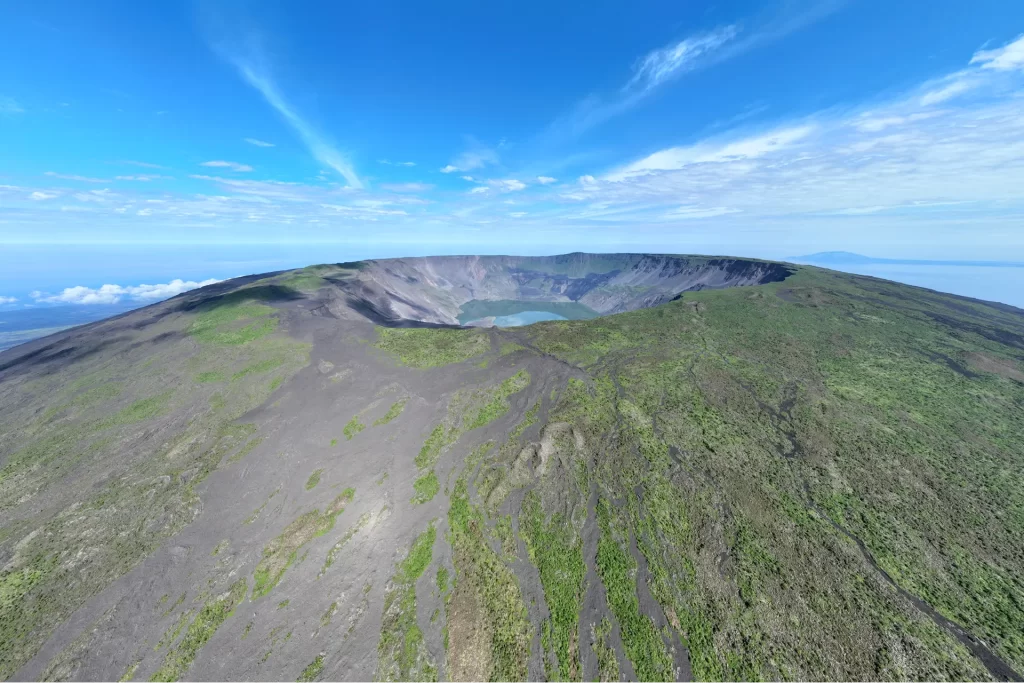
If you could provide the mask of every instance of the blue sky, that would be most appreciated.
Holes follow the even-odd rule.
[[[33,1],[0,6],[0,246],[43,244],[66,250],[77,244],[333,245],[361,255],[478,252],[550,253],[577,250],[658,250],[782,257],[835,248],[887,257],[1024,259],[1024,2],[777,0],[766,2],[226,2]]]

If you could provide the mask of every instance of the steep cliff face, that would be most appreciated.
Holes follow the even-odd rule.
[[[784,264],[745,259],[665,255],[576,253],[550,257],[473,256],[432,257],[368,261],[343,276],[328,279],[340,290],[335,309],[341,306],[352,308],[377,323],[399,325],[412,322],[458,324],[459,307],[471,300],[508,300],[550,302],[578,302],[603,315],[650,307],[672,299],[681,292],[762,284],[784,280],[794,269]]]

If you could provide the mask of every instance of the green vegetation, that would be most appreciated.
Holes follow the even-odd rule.
[[[286,363],[287,359],[283,357],[271,358],[261,360],[249,365],[230,376],[232,381],[236,381],[253,374],[261,374],[280,367]]]
[[[119,683],[125,683],[133,679],[138,668],[141,662],[135,662],[129,666],[119,680]]]
[[[273,316],[274,309],[267,305],[245,300],[244,290],[240,290],[241,296],[226,295],[199,307],[195,320],[187,331],[201,343],[217,345],[241,345],[255,341],[274,331],[277,325],[277,318]]]
[[[1018,672],[1024,662],[1024,644],[1009,623],[1023,620],[1024,586],[1008,577],[1020,574],[1020,564],[1007,549],[1019,547],[1024,534],[1022,482],[1024,419],[1011,408],[1024,394],[1006,359],[1019,357],[1024,344],[1024,323],[1005,310],[873,280],[803,269],[785,282],[757,288],[690,293],[669,305],[586,322],[559,322],[527,329],[532,345],[586,370],[588,381],[570,380],[549,419],[569,422],[586,444],[609,444],[587,474],[601,489],[598,568],[627,653],[640,677],[663,677],[674,631],[686,646],[697,679],[810,678],[986,678],[991,675],[948,628],[893,591],[873,561],[898,584],[981,638]],[[639,551],[658,611],[636,605],[637,580],[644,580],[630,543]]]
[[[408,399],[402,398],[391,405],[386,414],[374,421],[373,425],[376,426],[387,424],[399,416],[402,412],[406,404]]]
[[[303,515],[291,523],[282,534],[277,537],[264,548],[262,557],[255,570],[252,599],[256,599],[270,592],[279,582],[287,570],[296,561],[299,548],[311,540],[327,533],[333,528],[337,517],[343,512],[346,506],[354,497],[354,489],[347,487],[322,514],[317,508]]]
[[[352,418],[344,427],[343,432],[347,440],[351,440],[358,433],[365,429],[365,425],[360,422],[358,414]]]
[[[318,680],[322,673],[324,661],[324,654],[320,653],[301,673],[297,680],[297,683],[306,683]]]
[[[545,519],[539,498],[534,492],[530,492],[524,501],[520,516],[520,528],[531,559],[539,570],[546,602],[551,615],[549,625],[552,643],[559,664],[558,675],[559,680],[580,680],[582,675],[579,659],[579,646],[578,619],[581,608],[585,570],[582,554],[582,542],[571,527],[557,515],[549,521]]]
[[[227,592],[206,603],[189,626],[180,643],[168,652],[161,666],[151,677],[150,681],[177,681],[185,675],[199,652],[225,620],[233,614],[235,608],[245,597],[247,590],[247,583],[244,577],[233,584]]]
[[[461,644],[462,656],[458,658],[449,657],[449,676],[454,680],[521,680],[526,678],[530,636],[529,621],[516,578],[489,546],[485,534],[486,527],[482,512],[470,502],[465,477],[460,477],[455,484],[449,510],[450,534],[456,578],[455,587],[449,598],[447,634]]]
[[[322,627],[328,626],[330,624],[333,617],[336,613],[338,609],[338,605],[336,601],[331,603],[331,604],[322,616],[321,615],[320,623]]]
[[[385,593],[384,614],[378,650],[379,657],[376,678],[380,681],[412,680],[423,681],[437,681],[437,669],[423,640],[422,633],[417,623],[415,583],[432,561],[433,548],[436,538],[435,524],[431,522],[428,527],[413,543],[408,555],[399,565]]]
[[[489,351],[491,342],[486,332],[476,329],[389,328],[379,327],[376,347],[396,355],[402,364],[418,368],[437,367],[465,361]]]
[[[611,625],[606,617],[594,629],[594,651],[598,661],[598,681],[620,681],[619,667],[615,652],[609,641],[610,639]]]
[[[607,591],[609,605],[618,620],[624,647],[635,668],[638,678],[643,681],[661,681],[674,679],[670,657],[666,651],[659,632],[649,617],[641,613],[636,591],[636,562],[612,535],[608,505],[601,499],[597,512],[601,535],[598,543],[597,558],[598,572]]]
[[[430,501],[438,492],[440,488],[438,480],[433,470],[432,470],[416,479],[414,483],[415,496],[410,500],[414,504],[421,504]]]
[[[321,469],[317,469],[310,475],[305,485],[306,491],[311,490],[319,484],[323,470]]]
[[[138,400],[98,424],[99,428],[104,428],[121,425],[129,425],[145,421],[157,416],[166,411],[172,392],[168,391],[161,394]]]
[[[510,408],[508,398],[513,394],[525,388],[530,382],[530,375],[525,370],[521,370],[501,383],[496,389],[488,394],[486,402],[481,406],[468,413],[465,419],[465,432],[485,425],[507,413]]]
[[[448,521],[451,562],[433,575],[430,549],[416,542],[386,590],[384,677],[435,677],[439,672],[422,641],[445,642],[449,678],[522,679],[535,635],[550,679],[578,679],[582,638],[592,641],[601,679],[618,680],[620,664],[645,679],[674,676],[672,656],[681,643],[697,680],[799,679],[978,680],[1000,677],[998,660],[1024,672],[1024,414],[1024,319],[1013,310],[864,278],[802,268],[783,283],[729,290],[690,292],[663,306],[593,320],[551,322],[510,333],[479,330],[388,331],[382,348],[418,368],[469,361],[440,371],[454,395],[437,424],[424,427],[414,491],[396,492],[399,499],[441,489],[437,476],[465,456],[465,467],[453,473]],[[215,505],[204,492],[216,469],[257,454],[264,416],[270,392],[308,362],[309,347],[277,333],[278,315],[268,302],[299,295],[279,285],[259,285],[193,306],[195,294],[167,304],[167,315],[108,339],[101,350],[5,370],[0,396],[0,555],[0,678],[13,678],[63,622]],[[188,579],[199,595],[160,584],[137,600],[159,625],[139,651],[158,645],[158,677],[189,677],[199,652],[241,598],[222,592],[237,550],[199,544],[190,560],[210,572]],[[346,501],[281,522],[266,500],[237,532],[275,535],[255,570],[254,598],[267,594],[313,545],[308,540],[331,529]],[[96,620],[40,670],[46,678],[74,679],[105,629],[124,636],[122,614],[111,609],[109,621]],[[595,567],[608,603],[607,620],[578,624],[585,566],[579,537],[584,527],[599,532]],[[443,596],[444,612],[418,632],[414,585],[406,569]],[[355,534],[378,518],[364,514],[328,550],[321,573],[340,566]],[[505,369],[513,359],[497,360],[511,348],[535,376],[497,376],[470,365],[485,358]],[[128,650],[107,674],[115,678],[147,658]],[[519,583],[511,568],[532,561],[541,580]],[[524,606],[532,601],[544,618],[534,631]],[[366,596],[342,630],[363,623]],[[396,387],[418,370],[391,368]],[[969,642],[930,608],[979,639]],[[254,658],[286,639],[287,625]]]
[[[269,330],[278,323],[269,306],[257,312],[262,321],[245,317],[244,307],[262,294],[249,292],[241,299],[228,294],[187,311],[176,312],[131,335],[105,337],[102,352],[82,354],[72,362],[53,360],[27,381],[5,385],[2,393],[4,442],[0,447],[0,510],[13,515],[0,531],[0,543],[21,544],[0,573],[0,580],[19,600],[0,600],[0,678],[8,678],[33,656],[60,623],[192,521],[200,509],[199,486],[211,472],[242,457],[258,443],[237,420],[267,400],[269,384],[258,374],[226,382],[234,372],[271,357],[288,359],[274,373],[286,378],[308,362],[308,345],[268,334],[253,334],[253,322]],[[196,382],[214,378],[206,373],[221,373],[217,382]]]
[[[439,595],[443,597],[447,591],[449,586],[449,574],[448,569],[442,565],[438,567],[436,575],[436,582],[439,594]]]
[[[578,302],[554,302],[511,300],[481,300],[473,299],[462,305],[458,318],[460,324],[487,317],[497,317],[517,314],[528,311],[540,311],[554,313],[570,320],[585,320],[599,317],[598,313]]]
[[[323,566],[317,577],[318,579],[322,577],[337,558],[338,555],[351,538],[368,524],[371,518],[371,513],[364,513],[359,519],[328,552]]]

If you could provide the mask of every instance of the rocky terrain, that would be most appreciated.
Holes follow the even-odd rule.
[[[230,280],[98,323],[73,329],[0,352],[0,677],[20,680],[538,680],[935,679],[1020,680],[1024,656],[1024,310],[806,266],[716,257],[572,254],[554,257],[436,257],[328,265]],[[487,301],[575,302],[603,316],[507,328],[458,327],[462,306]]]

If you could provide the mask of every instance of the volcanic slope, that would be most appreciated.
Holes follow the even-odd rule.
[[[816,268],[728,258],[575,254],[551,258],[457,257],[338,264],[233,280],[5,351],[0,361],[0,677],[29,680],[221,680],[1020,679],[1024,653],[1024,310]],[[464,304],[487,301],[575,302],[604,317],[511,328],[453,327]]]

